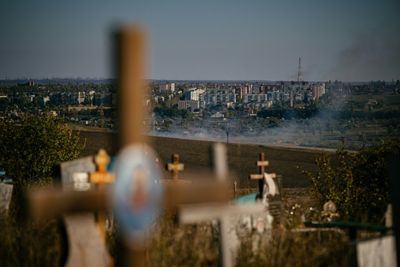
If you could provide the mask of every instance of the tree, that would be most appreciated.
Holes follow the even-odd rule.
[[[14,182],[14,192],[11,207],[15,209],[21,205],[24,191],[32,185],[41,185],[50,184],[55,174],[56,167],[59,163],[73,159],[78,157],[83,147],[79,141],[79,136],[73,134],[72,130],[49,115],[44,114],[40,115],[23,115],[18,123],[7,120],[0,121],[0,138],[1,142],[0,151],[0,164],[5,170],[8,176],[12,178]]]
[[[341,215],[341,219],[374,223],[381,223],[388,203],[390,203],[388,168],[386,159],[392,155],[400,153],[400,141],[387,141],[376,147],[363,148],[358,153],[347,152],[343,150],[338,150],[335,157],[331,157],[324,155],[316,159],[318,170],[316,174],[307,173],[311,180],[312,187],[315,194],[321,205],[329,200],[335,202]]]

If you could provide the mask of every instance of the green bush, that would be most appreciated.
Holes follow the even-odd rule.
[[[318,167],[318,172],[314,174],[308,173],[311,180],[313,190],[321,206],[327,201],[331,200],[336,203],[338,209],[342,219],[364,222],[377,223],[382,223],[387,206],[390,201],[389,190],[389,185],[388,168],[386,159],[391,156],[400,152],[400,141],[387,141],[378,146],[362,149],[356,153],[346,151],[339,149],[334,157],[323,155],[315,160]]]
[[[26,204],[25,193],[28,188],[35,185],[50,185],[55,175],[56,166],[61,162],[73,159],[78,157],[83,147],[79,142],[79,136],[73,135],[71,130],[54,118],[43,113],[42,115],[23,115],[19,121],[4,120],[0,121],[0,164],[5,170],[8,176],[13,179],[14,184],[12,200],[8,214],[0,214],[0,266],[57,266],[61,264],[62,246],[62,235],[55,220],[50,221],[43,225],[37,225],[26,217]]]
[[[13,178],[15,185],[20,186],[25,186],[35,184],[45,184],[50,182],[53,175],[55,166],[61,162],[70,160],[78,157],[82,149],[79,143],[79,137],[72,134],[72,131],[65,125],[60,123],[54,118],[45,114],[40,115],[24,115],[19,122],[6,120],[0,121],[0,137],[2,144],[0,148],[0,166],[4,167],[8,176]]]
[[[16,122],[9,120],[0,121],[0,138],[1,142],[0,151],[0,164],[5,170],[8,176],[12,178],[14,182],[13,197],[11,204],[11,211],[18,213],[24,202],[24,194],[26,189],[34,185],[43,185],[50,184],[56,173],[55,171],[58,164],[78,157],[83,147],[79,142],[79,136],[73,134],[71,130],[54,118],[46,114],[36,115],[29,114],[22,116],[20,120]]]

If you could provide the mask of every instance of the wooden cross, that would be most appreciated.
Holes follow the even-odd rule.
[[[178,180],[179,176],[179,172],[184,170],[184,164],[179,162],[179,154],[173,154],[172,156],[171,163],[168,163],[167,166],[167,170],[171,172],[171,178],[174,180]]]
[[[258,180],[258,185],[259,193],[258,197],[261,198],[263,195],[264,179],[265,167],[269,165],[269,162],[265,160],[265,156],[264,152],[261,152],[259,155],[259,159],[256,164],[259,168],[259,173],[257,174],[251,174],[249,175],[249,179],[254,180]]]
[[[144,134],[145,130],[143,122],[146,116],[145,108],[143,104],[146,90],[145,71],[145,62],[144,58],[146,45],[143,31],[137,27],[122,29],[117,35],[117,72],[119,92],[119,117],[120,139],[120,145],[123,154],[125,149],[135,144],[143,144],[148,140]],[[167,208],[176,208],[177,205],[183,203],[204,202],[205,199],[211,201],[225,201],[229,198],[228,190],[224,190],[229,186],[222,183],[215,183],[211,186],[204,183],[195,185],[184,183],[162,183],[163,189],[163,200],[162,205]],[[142,240],[127,240],[130,241],[126,245],[128,257],[124,263],[128,266],[146,266],[146,246]],[[174,157],[173,164],[178,163],[173,169],[176,172],[183,168],[183,164],[179,165],[177,157]],[[140,183],[149,183],[150,177],[143,175]],[[208,190],[200,191],[202,187]],[[133,178],[137,184],[138,179]],[[134,200],[138,196],[133,196]]]
[[[115,178],[113,174],[107,171],[107,166],[110,160],[110,159],[107,153],[104,149],[100,149],[98,153],[95,157],[95,162],[97,167],[97,171],[91,172],[89,176],[90,182],[96,185],[99,191],[104,191],[105,184],[113,183]],[[97,225],[101,238],[105,241],[105,229],[106,217],[104,211],[97,211]]]

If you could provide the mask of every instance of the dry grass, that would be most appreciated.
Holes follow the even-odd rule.
[[[308,233],[294,233],[286,228],[277,228],[271,233],[264,234],[250,233],[240,236],[242,243],[237,255],[237,266],[351,266],[351,262],[354,258],[353,249],[349,247],[347,239],[344,235],[333,232],[324,234]],[[154,226],[148,254],[148,259],[152,266],[218,266],[219,253],[218,248],[219,243],[217,230],[210,224],[190,225],[183,226],[177,225],[174,216],[166,215]],[[19,226],[3,216],[0,221],[0,266],[60,266],[67,252],[63,249],[65,245],[62,232],[55,221],[51,222],[44,226],[38,226],[32,223],[27,223]],[[116,244],[117,229],[108,236],[108,243],[109,249],[117,264],[120,262],[121,253]]]
[[[290,267],[303,266],[352,266],[352,261],[354,258],[352,254],[354,249],[349,246],[344,236],[331,233],[323,238],[315,234],[305,234],[287,232],[282,234],[274,235],[270,242],[260,242],[258,251],[253,250],[255,234],[249,236],[242,240],[242,244],[241,249],[237,258],[237,266],[258,266],[281,267],[286,266]]]
[[[48,222],[44,225],[37,225],[31,222],[20,223],[18,224],[9,217],[0,215],[0,266],[4,267],[33,266],[59,266],[62,261],[62,257],[64,256],[62,247],[66,244],[63,243],[62,232],[55,220]]]
[[[241,246],[238,252],[236,262],[237,266],[312,266],[349,266],[353,257],[345,236],[334,232],[322,235],[306,233],[293,233],[288,230],[275,229],[272,233],[249,233],[240,237],[241,241]],[[203,224],[195,226],[178,226],[169,218],[164,218],[155,228],[149,254],[149,259],[153,266],[218,266],[218,234],[211,224]]]

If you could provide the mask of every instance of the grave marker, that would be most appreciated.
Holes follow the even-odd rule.
[[[90,157],[86,157],[70,161],[61,163],[60,165],[61,169],[61,173],[62,187],[64,191],[69,191],[73,190],[80,191],[85,191],[90,189],[91,187],[89,180],[89,173],[95,171],[96,167],[93,161],[93,157],[88,156]]]
[[[249,175],[249,179],[254,180],[258,180],[259,198],[262,198],[263,194],[264,182],[265,177],[264,176],[265,171],[265,167],[269,165],[269,162],[265,160],[265,156],[264,152],[261,152],[259,155],[259,159],[256,163],[256,164],[259,168],[259,173],[257,174],[251,174]]]
[[[265,155],[262,151],[259,155],[259,159],[256,164],[259,168],[259,173],[249,175],[249,180],[258,180],[258,194],[255,198],[262,201],[267,208],[269,213],[274,217],[274,222],[279,223],[283,204],[280,198],[281,186],[281,177],[273,173],[267,173],[264,167],[269,166],[269,162],[265,159]]]
[[[98,170],[94,172],[90,172],[89,177],[91,183],[96,185],[98,191],[105,191],[104,185],[114,182],[114,174],[107,172],[107,166],[110,161],[110,159],[107,153],[104,149],[100,149],[98,153],[95,157],[95,162]],[[104,211],[97,211],[97,224],[100,235],[103,240],[105,240],[105,231],[106,217]]]
[[[122,231],[129,237],[125,239],[125,247],[129,255],[124,264],[128,266],[146,266],[146,245],[144,241],[147,228],[157,211],[157,205],[161,194],[160,185],[153,182],[158,179],[158,170],[145,151],[153,154],[151,148],[143,146],[147,140],[143,122],[146,117],[146,111],[144,105],[146,87],[145,74],[145,50],[147,46],[143,30],[138,27],[120,29],[116,35],[116,62],[117,82],[119,90],[118,102],[119,132],[120,151],[118,157],[113,202],[116,217],[121,223]],[[149,174],[156,175],[148,178]],[[158,196],[150,195],[155,192]],[[134,161],[133,166],[128,163]],[[140,226],[137,230],[134,226]],[[138,216],[145,216],[139,219]]]
[[[179,162],[179,154],[172,154],[172,156],[171,163],[168,163],[167,166],[167,170],[171,172],[171,179],[174,180],[178,180],[179,178],[179,172],[184,170],[184,164]]]
[[[105,246],[104,236],[99,235],[99,225],[96,225],[93,214],[89,213],[84,213],[80,214],[70,214],[62,216],[65,224],[68,238],[69,249],[68,258],[65,265],[69,267],[78,266],[110,266],[111,262],[112,262]],[[90,174],[95,173],[95,165],[91,156],[67,162],[61,163],[61,172],[63,188],[64,191],[73,193],[74,191],[82,194],[86,194],[89,192],[81,192],[84,191],[90,190],[91,186],[89,182]],[[103,170],[101,165],[99,172]],[[102,161],[98,159],[97,162]],[[100,229],[100,234],[102,233]]]

